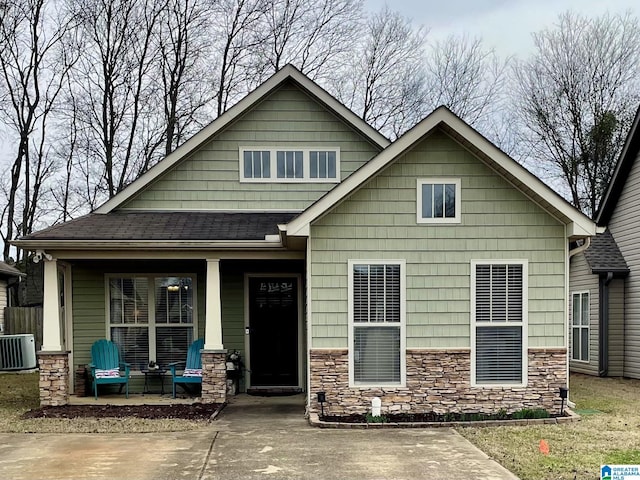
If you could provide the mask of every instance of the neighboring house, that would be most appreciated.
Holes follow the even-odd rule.
[[[570,367],[572,371],[603,376],[620,376],[640,378],[640,282],[640,221],[640,162],[636,161],[640,151],[640,109],[629,133],[612,177],[596,215],[596,224],[606,232],[599,234],[577,251],[571,258],[570,288],[571,297],[570,306],[571,318]]]
[[[11,282],[25,275],[16,268],[0,260],[0,334],[3,334],[5,329],[4,322],[5,317],[4,312],[5,307],[12,306],[9,288]]]
[[[237,348],[246,363],[245,386],[250,389],[305,390],[310,411],[317,411],[316,392],[326,391],[325,411],[336,414],[367,411],[374,396],[382,398],[383,411],[492,412],[530,407],[559,408],[558,388],[567,384],[568,244],[595,235],[595,224],[443,106],[392,144],[296,69],[288,65],[92,214],[22,238],[14,244],[43,256],[45,327],[41,376],[55,386],[42,392],[42,404],[66,403],[66,367],[89,362],[89,348],[96,339],[107,337],[118,342],[135,371],[151,359],[161,364],[182,359],[191,340],[204,337],[202,401],[225,401],[225,352]],[[65,322],[58,322],[58,269],[64,273]]]

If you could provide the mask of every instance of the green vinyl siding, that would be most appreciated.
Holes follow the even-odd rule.
[[[565,345],[564,330],[566,312],[565,295],[565,227],[444,133],[435,132],[389,166],[311,227],[311,319],[313,348],[347,348],[348,302],[346,291],[347,260],[406,259],[407,288],[406,297],[407,348],[465,348],[470,346],[470,285],[471,259],[527,260],[529,265],[529,302],[528,331],[530,347],[560,347]],[[462,219],[460,224],[416,224],[416,203],[417,179],[438,177],[461,178]]]
[[[379,148],[297,87],[292,82],[287,82],[241,117],[122,206],[123,209],[157,210],[246,209],[303,209],[333,187],[335,183],[240,183],[239,164],[239,147],[292,147],[297,148],[320,147],[340,147],[340,173],[343,180],[355,170],[378,153]]]

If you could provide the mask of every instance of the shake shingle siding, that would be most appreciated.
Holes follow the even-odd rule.
[[[446,134],[438,131],[426,138],[314,224],[311,229],[311,321],[313,348],[346,348],[348,329],[347,260],[406,260],[407,348],[468,348],[470,344],[470,284],[471,260],[492,259],[525,259],[529,266],[529,347],[563,347],[565,343],[565,246],[564,227]],[[416,219],[417,178],[460,177],[462,190],[462,224],[417,224]]]
[[[254,183],[240,182],[239,163],[239,147],[283,147],[298,148],[321,147],[339,147],[341,174],[343,180],[359,167],[378,153],[380,149],[334,114],[316,101],[291,82],[287,82],[244,115],[122,206],[123,209],[149,210],[262,209],[304,209],[333,187],[336,183]]]

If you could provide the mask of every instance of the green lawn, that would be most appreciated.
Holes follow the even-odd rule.
[[[198,421],[178,419],[160,419],[154,420],[135,418],[86,418],[64,419],[41,418],[35,419],[22,419],[21,415],[28,410],[39,407],[38,373],[2,373],[0,377],[0,432],[69,433],[121,433],[179,431],[188,431],[209,425],[207,421]]]
[[[599,478],[599,467],[603,464],[640,464],[640,380],[601,378],[582,375],[572,375],[570,381],[570,399],[576,403],[576,410],[595,410],[602,413],[593,412],[583,416],[579,422],[557,425],[546,425],[523,427],[462,428],[458,431],[490,456],[524,480],[572,480]],[[550,448],[549,455],[540,454],[539,447],[541,439],[547,440]]]

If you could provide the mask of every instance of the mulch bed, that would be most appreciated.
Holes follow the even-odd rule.
[[[38,418],[62,418],[66,419],[87,417],[104,418],[108,417],[117,418],[131,417],[147,419],[176,419],[199,420],[208,420],[220,409],[221,405],[213,403],[209,404],[195,403],[193,404],[151,405],[70,405],[45,407],[27,411],[21,417],[25,419]]]

